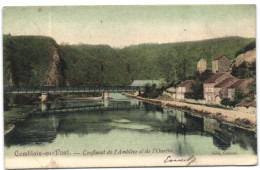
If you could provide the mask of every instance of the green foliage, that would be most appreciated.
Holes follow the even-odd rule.
[[[161,90],[165,90],[168,86],[168,84],[164,78],[160,78],[162,79],[159,79],[159,84],[157,88]]]
[[[91,85],[129,85],[134,80],[141,80],[146,79],[155,80],[163,78],[170,85],[177,85],[187,79],[197,78],[198,88],[202,88],[200,84],[210,74],[206,72],[201,75],[197,75],[196,71],[197,61],[202,57],[206,59],[210,68],[211,66],[211,61],[214,56],[222,54],[227,56],[228,58],[233,59],[237,51],[244,48],[255,42],[255,39],[247,39],[239,37],[227,37],[223,38],[191,42],[161,44],[145,44],[129,46],[122,49],[115,49],[105,45],[71,45],[64,43],[60,47],[61,62],[60,65],[66,77],[68,84],[72,86]],[[3,59],[4,63],[4,86],[12,85],[19,86],[26,85],[37,86],[46,85],[46,78],[49,71],[51,57],[49,51],[54,40],[48,37],[34,36],[16,36],[4,35],[3,43],[4,55]],[[159,88],[165,88],[165,82],[163,82]]]
[[[193,93],[189,93],[185,94],[186,99],[187,98],[191,98],[196,100],[201,99],[203,99],[203,83],[202,83],[198,81],[197,81],[192,85]]]
[[[221,99],[221,104],[227,106],[233,106],[234,107],[236,103],[235,101],[230,101],[232,100],[226,98],[222,100]]]
[[[234,59],[235,55],[239,50],[244,48],[250,44],[255,42],[255,39],[250,39],[238,37],[227,37],[225,38],[211,39],[207,40],[190,42],[175,43],[161,44],[145,44],[129,46],[119,50],[119,56],[123,56],[122,57],[126,63],[131,65],[131,72],[133,79],[137,80],[148,79],[157,79],[164,78],[168,82],[175,86],[188,78],[193,76],[196,72],[197,63],[201,57],[207,60],[207,64],[208,68],[211,68],[211,62],[214,57],[218,55],[225,55],[230,59]]]
[[[256,64],[255,62],[251,64],[250,64],[245,61],[242,64],[237,67],[233,65],[232,72],[231,74],[236,77],[242,79],[250,78],[254,78],[256,75]]]
[[[156,84],[150,85],[151,84],[146,84],[145,87],[144,94],[143,92],[142,97],[149,98],[154,98],[158,97],[161,93],[161,90],[157,88],[156,89]]]
[[[255,99],[256,91],[256,78],[254,77],[253,81],[248,85],[249,89],[249,91],[248,95],[252,101],[253,100]]]
[[[235,96],[234,101],[236,101],[236,103],[242,102],[240,101],[245,98],[245,96],[244,92],[240,89],[236,89],[235,92]]]
[[[105,45],[60,45],[62,57],[66,64],[67,69],[65,71],[65,75],[70,86],[96,85],[116,86],[117,85],[130,85],[132,81],[131,72],[131,65],[124,63],[118,54],[117,50]]]
[[[252,42],[246,46],[242,49],[238,51],[235,55],[235,57],[236,57],[241,54],[245,53],[250,50],[254,50],[252,49],[256,48],[256,42]]]
[[[240,89],[236,89],[235,91],[235,95],[234,100],[232,100],[225,98],[221,100],[221,104],[227,106],[227,105],[235,107],[234,106],[239,103],[245,98],[246,98],[246,96],[242,90]]]
[[[3,35],[3,58],[4,64],[3,62],[4,68],[4,85],[12,85],[19,86],[17,85],[23,86],[21,85],[37,86],[46,85],[46,77],[48,73],[50,60],[51,58],[49,52],[51,46],[51,42],[55,40],[48,37],[34,36],[17,36]]]

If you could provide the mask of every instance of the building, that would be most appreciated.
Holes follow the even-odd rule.
[[[243,90],[241,91],[245,94],[249,93],[249,91],[248,84],[252,82],[252,79],[242,79],[237,81],[228,88],[228,97],[230,100],[234,100],[235,96],[236,89],[237,90]]]
[[[238,81],[238,79],[234,77],[229,77],[231,78],[227,78],[216,85],[214,87],[214,96],[215,100],[214,102],[215,104],[219,104],[220,103],[222,98],[228,98],[228,88],[232,85]]]
[[[202,58],[198,61],[197,66],[197,71],[201,74],[207,70],[207,61],[204,59]]]
[[[143,86],[156,84],[154,85],[158,86],[159,84],[159,80],[134,80],[131,85],[132,86]]]
[[[203,93],[204,99],[208,101],[209,104],[211,104],[215,103],[216,99],[216,93],[214,93],[214,86],[218,84],[224,80],[228,78],[234,77],[228,72],[223,72],[221,73],[215,74],[208,79],[203,83]]]
[[[223,55],[219,55],[221,56],[217,56],[213,59],[212,64],[212,72],[214,73],[229,72],[231,68],[232,60],[230,60],[226,57]]]
[[[163,95],[167,96],[173,99],[176,99],[176,88],[172,87],[169,88],[167,88],[164,92],[163,90]]]
[[[187,80],[183,82],[177,87],[176,94],[176,99],[180,100],[184,100],[185,98],[185,94],[188,93],[192,93],[193,91],[192,87],[195,82],[194,80]]]

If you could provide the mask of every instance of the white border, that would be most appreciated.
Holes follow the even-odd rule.
[[[255,4],[259,5],[259,1],[255,0],[210,0],[212,1],[206,0],[174,0],[176,1],[170,0],[85,0],[87,1],[79,0],[41,0],[43,1],[37,0],[1,0],[0,3],[1,10],[0,17],[0,23],[2,29],[2,9],[3,6],[50,6],[73,5],[156,5],[179,4]],[[1,115],[0,122],[0,134],[1,138],[0,143],[0,169],[4,169],[4,154],[3,125],[4,127],[3,120],[3,79],[2,52],[3,52],[2,45],[2,30],[0,29],[1,34],[0,47],[1,54],[0,67],[0,73],[1,77],[0,82],[1,91],[0,106],[0,111]],[[233,169],[240,170],[245,168],[254,169],[258,168],[259,170],[259,165],[257,166],[246,167],[242,166],[238,167],[237,166],[221,167],[210,167],[212,169]],[[178,169],[185,170],[190,168],[188,167],[173,167],[169,169]],[[259,76],[257,79],[257,94],[259,94]],[[198,169],[205,169],[209,167],[192,167]],[[257,37],[257,49],[259,49],[258,36]],[[257,66],[259,66],[260,60],[257,58]],[[162,168],[144,168],[146,169],[164,169]],[[142,168],[130,168],[135,170],[144,169]],[[257,11],[257,24],[259,20],[258,18],[259,16]],[[258,154],[259,152],[259,139],[257,143],[258,145]],[[257,76],[259,73],[259,68],[257,67]],[[257,107],[259,103],[259,96],[257,102]],[[259,116],[256,117],[259,123]],[[259,130],[256,135],[259,136]],[[259,30],[257,25],[257,32]],[[98,168],[101,169],[106,169],[104,168]],[[124,169],[122,168],[116,168],[119,169]],[[257,54],[258,56],[258,51]],[[70,169],[65,169],[68,170]]]

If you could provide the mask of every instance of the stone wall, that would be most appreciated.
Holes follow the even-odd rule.
[[[218,60],[213,60],[212,63],[212,71],[213,73],[217,73],[218,69]]]
[[[244,61],[251,64],[252,63],[256,61],[256,49],[251,50],[246,52],[247,53],[241,54],[238,56],[237,55],[235,63],[236,67],[237,67],[243,63]]]
[[[164,95],[169,97],[173,99],[176,99],[176,93],[172,93],[164,91],[163,94]]]
[[[219,61],[218,64],[218,72],[229,72],[230,70],[231,65],[232,61],[225,57],[223,57],[218,60]]]
[[[198,63],[197,64],[197,70],[200,74],[206,71],[207,67],[207,61],[204,59],[200,59]]]

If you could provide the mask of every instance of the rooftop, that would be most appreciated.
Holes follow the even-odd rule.
[[[192,84],[196,82],[193,80],[187,80],[183,82],[179,85],[177,86],[180,87],[184,87],[190,84]]]
[[[213,60],[218,60],[222,58],[223,57],[225,56],[223,55],[218,55],[220,56],[216,56]]]
[[[250,83],[251,83],[253,79],[251,78],[247,79],[241,79],[236,82],[233,84],[231,84],[233,85],[229,87],[231,88],[239,88],[245,86],[246,86]]]
[[[231,73],[223,72],[221,73],[215,74],[205,81],[204,83],[215,83],[216,80],[225,74],[229,74]]]
[[[237,88],[241,86],[246,80],[239,80],[237,81],[233,84],[229,87],[231,88]]]
[[[159,80],[134,80],[132,84],[130,85],[133,86],[145,86],[147,84],[153,85],[154,84],[158,85],[159,84]]]
[[[228,87],[235,83],[237,80],[238,82],[238,79],[234,77],[230,77],[232,78],[228,78],[222,81],[213,87]]]
[[[167,87],[166,91],[171,92],[176,92],[176,88],[172,87],[168,88]]]

